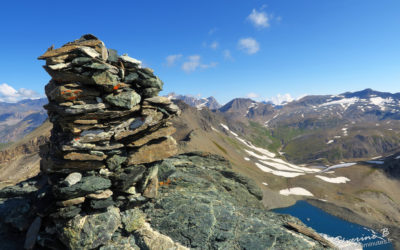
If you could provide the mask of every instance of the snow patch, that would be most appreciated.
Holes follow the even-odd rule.
[[[247,157],[244,157],[244,160],[249,161],[251,160]]]
[[[221,126],[226,130],[236,137],[238,137],[238,134],[237,134],[230,130],[228,126],[224,124],[220,123]]]
[[[336,177],[332,178],[318,175],[314,176],[316,177],[327,182],[332,183],[347,183],[345,182],[349,181],[351,180],[346,177]]]
[[[334,140],[330,140],[325,144],[330,144],[334,142]]]
[[[386,109],[385,105],[388,104],[389,104],[393,103],[393,99],[391,97],[383,99],[384,98],[378,97],[372,97],[374,98],[370,98],[370,103],[374,105],[379,106],[381,110],[385,110]]]
[[[313,196],[313,194],[307,190],[303,188],[299,187],[295,187],[293,188],[280,190],[279,194],[287,196],[290,195],[296,195],[309,196]]]
[[[213,131],[220,132],[212,126],[211,125],[211,128]]]
[[[276,175],[276,176],[280,176],[289,178],[293,178],[301,175],[305,175],[302,173],[297,173],[281,171],[277,171],[267,167],[259,163],[255,163],[258,168],[264,172],[270,173]]]
[[[320,106],[320,107],[332,105],[339,105],[345,110],[350,106],[357,102],[359,99],[358,97],[354,97],[352,98],[344,98],[339,100],[333,101],[328,102],[321,105]]]

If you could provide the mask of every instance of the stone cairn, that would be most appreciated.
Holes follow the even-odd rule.
[[[46,60],[45,69],[52,78],[45,88],[49,102],[45,107],[53,126],[47,150],[42,150],[41,171],[47,174],[56,203],[49,207],[47,212],[51,221],[69,219],[80,213],[86,214],[104,210],[111,206],[127,209],[142,204],[156,196],[158,187],[157,168],[152,163],[177,154],[176,142],[171,136],[175,131],[169,120],[180,113],[180,109],[167,98],[158,96],[164,83],[153,74],[153,70],[141,67],[141,62],[126,55],[119,56],[115,50],[106,48],[103,42],[92,35],[84,35],[79,39],[68,43],[57,49],[49,48],[39,59]]]

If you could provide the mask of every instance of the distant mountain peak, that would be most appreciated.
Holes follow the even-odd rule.
[[[177,95],[176,93],[172,92],[165,96],[171,99],[180,100],[184,101],[187,104],[200,110],[205,107],[210,108],[208,109],[214,110],[220,108],[221,106],[215,98],[211,96],[207,98],[203,98],[197,97],[190,95]]]

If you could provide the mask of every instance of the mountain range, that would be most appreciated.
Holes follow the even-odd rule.
[[[270,209],[290,205],[303,196],[282,195],[289,190],[301,190],[302,194],[307,194],[313,204],[347,220],[370,227],[388,227],[392,233],[399,233],[400,229],[396,226],[400,221],[400,197],[397,191],[400,187],[399,174],[400,161],[399,110],[399,95],[368,90],[334,96],[310,96],[279,106],[242,98],[235,99],[216,109],[200,107],[195,97],[187,99],[182,96],[173,98],[175,103],[181,108],[183,114],[172,121],[177,131],[173,136],[178,143],[180,153],[200,151],[221,155],[231,163],[234,171],[249,177],[263,190],[263,205]],[[14,183],[39,171],[39,148],[47,139],[52,125],[48,121],[17,142],[3,148],[0,166],[0,183]],[[183,100],[192,100],[189,105]]]

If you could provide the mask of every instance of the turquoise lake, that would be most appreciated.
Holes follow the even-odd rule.
[[[288,214],[298,218],[306,225],[312,228],[320,234],[325,234],[333,238],[340,238],[341,240],[356,241],[363,245],[363,249],[384,250],[390,250],[394,249],[391,243],[383,236],[386,235],[390,239],[390,233],[387,229],[383,228],[377,231],[367,228],[363,226],[346,221],[330,214],[304,201],[298,201],[295,205],[288,207],[271,210],[277,213],[284,214]],[[351,250],[354,248],[342,248],[345,249]]]

